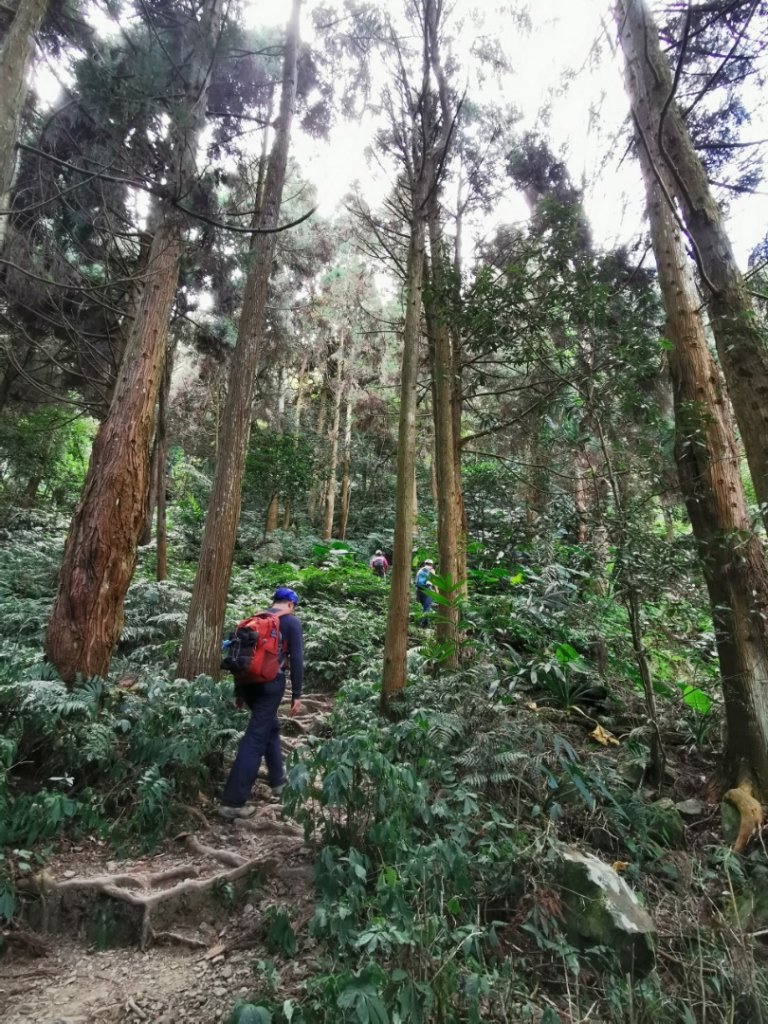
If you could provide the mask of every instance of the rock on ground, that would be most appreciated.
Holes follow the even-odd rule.
[[[614,869],[596,857],[571,848],[561,850],[557,871],[566,930],[586,945],[599,945],[614,949],[625,970],[641,975],[653,968],[655,927],[650,915],[641,905],[636,895]]]

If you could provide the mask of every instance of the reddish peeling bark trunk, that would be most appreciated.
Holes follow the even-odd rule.
[[[723,217],[710,188],[706,171],[694,148],[684,117],[673,98],[673,77],[667,60],[661,50],[657,29],[644,0],[617,0],[615,13],[626,62],[626,79],[636,126],[651,172],[663,189],[668,201],[677,200],[693,244],[701,277],[707,291],[709,316],[718,352],[762,514],[768,529],[768,340],[757,316],[724,226]]]
[[[154,416],[164,363],[167,329],[177,288],[185,217],[171,202],[165,204],[152,241],[145,285],[130,334],[108,414],[96,434],[83,492],[69,531],[46,639],[46,653],[65,681],[72,682],[77,674],[106,676],[123,623],[124,599],[135,568],[138,540],[145,522]],[[188,65],[185,98],[179,104],[177,120],[170,126],[174,165],[168,180],[177,181],[182,194],[186,194],[194,181],[196,148],[204,122],[213,52],[221,26],[222,0],[209,0],[198,24],[185,27],[185,41],[194,45]]]
[[[65,681],[72,682],[77,674],[106,676],[123,623],[124,599],[135,568],[139,535],[144,527],[149,479],[149,455],[156,399],[165,353],[165,336],[178,282],[178,262],[181,254],[183,224],[180,216],[172,213],[156,231],[151,272],[129,342],[110,411],[96,435],[81,500],[70,527],[46,640],[46,653]]]
[[[762,545],[752,530],[739,471],[739,454],[719,373],[711,356],[698,309],[699,298],[680,236],[671,214],[644,159],[652,237],[667,318],[667,332],[673,347],[669,359],[674,395],[678,475],[710,596],[726,711],[724,777],[732,787],[748,782],[764,801],[768,798],[768,575]]]
[[[240,513],[242,483],[251,424],[251,410],[256,370],[261,346],[268,287],[275,245],[274,230],[278,225],[296,94],[300,0],[294,0],[287,31],[279,115],[265,180],[259,228],[265,233],[255,235],[249,258],[249,268],[235,349],[231,363],[226,404],[222,420],[220,449],[204,531],[199,561],[177,673],[179,677],[190,679],[203,672],[216,678],[219,672],[220,646],[230,573]]]

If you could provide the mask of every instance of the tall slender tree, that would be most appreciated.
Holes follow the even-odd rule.
[[[459,540],[462,532],[460,484],[460,464],[457,468],[455,456],[458,447],[454,435],[456,424],[453,407],[456,394],[454,387],[455,360],[453,348],[454,337],[442,309],[446,296],[446,257],[437,192],[433,191],[429,201],[428,231],[429,235],[429,287],[424,296],[431,369],[435,448],[434,461],[436,484],[437,529],[442,599],[436,625],[436,635],[446,646],[446,667],[455,668],[458,662],[458,631],[459,611],[458,596],[461,586],[459,559]]]
[[[768,801],[768,574],[762,545],[752,529],[739,470],[740,461],[728,403],[718,369],[710,353],[699,309],[700,299],[678,227],[664,195],[650,171],[647,152],[641,152],[648,197],[648,213],[671,346],[669,361],[674,393],[675,453],[679,478],[709,594],[714,624],[725,704],[726,721],[723,775],[727,786]]]
[[[337,535],[340,540],[344,540],[346,536],[351,500],[351,476],[353,409],[352,402],[348,390],[345,403],[344,428],[341,467],[341,485],[340,490]]]
[[[677,79],[660,47],[658,31],[645,0],[616,0],[615,15],[625,59],[627,89],[630,97],[634,122],[648,157],[646,175],[652,175],[671,209],[681,214],[694,254],[706,296],[709,318],[764,521],[768,524],[768,340],[754,309],[744,277],[739,268],[723,220],[723,216],[710,187],[705,166],[696,151],[683,114],[675,100]]]
[[[416,515],[415,489],[417,384],[421,335],[422,294],[430,195],[437,189],[447,159],[456,112],[447,91],[441,53],[441,36],[444,7],[436,0],[421,0],[413,6],[419,28],[420,60],[417,83],[411,80],[397,34],[391,27],[392,48],[397,58],[396,73],[390,97],[390,149],[398,156],[403,174],[404,203],[403,212],[408,223],[408,247],[405,274],[405,311],[400,389],[395,526],[392,573],[384,651],[382,706],[386,709],[392,696],[404,688],[407,668],[407,644],[411,581],[411,552]]]
[[[346,326],[342,325],[339,331],[339,341],[334,357],[336,364],[336,372],[332,392],[332,413],[328,433],[328,460],[322,532],[322,540],[327,542],[332,538],[336,499],[338,457],[340,437],[341,413],[343,398],[345,370],[345,334]]]
[[[259,231],[252,243],[237,340],[231,364],[218,458],[186,628],[177,672],[180,677],[191,678],[201,673],[218,674],[220,655],[219,648],[225,613],[227,593],[241,505],[241,492],[251,421],[251,411],[255,374],[262,341],[266,303],[286,171],[297,84],[297,65],[301,0],[294,0],[286,34],[281,95],[277,123],[260,202]]]

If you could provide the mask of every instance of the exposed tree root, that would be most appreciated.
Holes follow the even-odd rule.
[[[304,834],[303,828],[288,822],[279,821],[266,817],[257,817],[259,818],[241,819],[235,821],[236,826],[257,834],[273,833],[280,836],[289,836],[299,838],[303,840]]]
[[[174,931],[167,930],[165,931],[155,931],[152,936],[155,944],[173,944],[184,945],[194,949],[208,949],[208,944],[203,940]]]
[[[762,806],[754,795],[752,784],[748,781],[743,781],[738,786],[727,791],[723,798],[738,810],[740,817],[740,827],[732,848],[735,852],[740,853],[744,850],[753,834],[762,824],[764,820]]]
[[[238,867],[248,862],[247,858],[231,851],[218,848],[214,848],[202,843],[195,835],[189,835],[185,837],[187,847],[193,852],[200,855],[209,857],[231,867]]]
[[[183,865],[152,875],[104,875],[91,878],[75,878],[57,882],[44,872],[35,878],[36,887],[41,899],[41,925],[43,931],[58,931],[74,921],[92,935],[97,932],[113,944],[137,943],[144,950],[159,936],[178,935],[162,927],[202,904],[209,904],[212,910],[222,905],[221,892],[234,892],[245,887],[254,875],[271,876],[278,867],[278,860],[261,858],[246,860],[226,851],[214,850],[199,843],[200,851],[220,861],[241,860],[236,866],[208,877],[200,877],[200,869],[193,865]],[[184,879],[169,888],[155,890],[151,887],[180,877]]]
[[[301,697],[302,708],[309,710],[316,708],[323,712],[329,711],[333,703],[332,699],[325,700],[321,698],[305,696]]]
[[[252,835],[225,838],[197,807],[185,807],[186,812],[206,827],[198,832],[189,829],[175,837],[178,847],[185,848],[184,862],[158,870],[158,863],[140,864],[110,873],[59,879],[44,871],[24,882],[27,894],[23,901],[23,916],[31,931],[76,935],[100,947],[137,945],[144,950],[153,943],[175,944],[210,951],[209,942],[196,934],[199,922],[223,921],[258,876],[262,879],[278,874],[284,887],[306,886],[311,880],[312,868],[301,861],[285,864],[285,857],[297,853],[305,844],[304,828],[283,818],[281,802],[263,801],[253,819],[237,819],[231,824]],[[295,735],[282,738],[289,749],[302,745],[314,722],[322,720],[333,701],[307,697],[301,721],[286,719],[286,728]],[[23,946],[23,935],[3,933],[7,941]]]
[[[210,823],[203,812],[200,809],[190,805],[184,804],[180,804],[181,808],[192,817],[196,818],[206,829],[210,828]]]
[[[128,997],[126,1001],[125,1008],[132,1013],[137,1016],[142,1020],[148,1020],[148,1014],[137,1005],[133,998]]]
[[[281,727],[289,727],[296,730],[302,735],[309,732],[309,727],[312,723],[312,719],[309,719],[306,723],[300,719],[305,716],[297,716],[295,717],[279,717],[279,720]],[[281,739],[285,739],[284,735]]]

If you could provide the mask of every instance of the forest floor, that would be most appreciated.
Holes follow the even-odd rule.
[[[288,918],[295,932],[303,932],[313,912],[312,864],[316,853],[305,843],[302,829],[285,819],[267,786],[259,781],[253,790],[259,813],[247,821],[223,822],[215,816],[215,806],[192,809],[200,826],[163,843],[150,855],[118,861],[108,841],[94,837],[59,843],[48,860],[43,878],[45,920],[32,920],[33,933],[11,933],[10,954],[0,962],[0,1018],[6,1024],[98,1024],[125,1021],[153,1024],[213,1024],[227,1019],[234,1002],[269,984],[277,966],[269,958],[269,922]],[[315,966],[303,953],[301,961],[279,956],[280,990],[288,995]],[[308,694],[299,728],[310,734],[330,710],[331,697]],[[288,735],[284,739],[286,752],[298,742]]]

